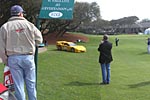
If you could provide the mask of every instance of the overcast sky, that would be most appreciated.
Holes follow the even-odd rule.
[[[97,2],[100,7],[101,15],[103,19],[108,20],[117,19],[130,16],[136,16],[140,19],[143,20],[141,19],[146,19],[146,18],[150,19],[150,0],[74,0],[76,1],[87,2],[91,3],[92,2]]]

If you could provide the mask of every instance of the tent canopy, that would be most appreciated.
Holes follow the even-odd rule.
[[[150,34],[150,28],[147,28],[144,32],[144,34]]]

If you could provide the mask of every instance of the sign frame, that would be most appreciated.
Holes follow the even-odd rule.
[[[53,18],[57,19],[55,18],[64,19],[73,19],[73,14],[74,4],[74,0],[42,0],[42,5],[39,16],[40,19],[49,19]]]

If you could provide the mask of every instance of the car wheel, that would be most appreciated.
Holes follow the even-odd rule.
[[[75,52],[75,49],[73,48],[71,48],[71,52]]]
[[[61,46],[58,46],[57,48],[58,50],[62,50]]]

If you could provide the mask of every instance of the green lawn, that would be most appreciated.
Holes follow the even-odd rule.
[[[89,38],[89,42],[85,43],[78,43],[84,45],[87,49],[87,53],[74,53],[62,51],[57,51],[55,45],[50,45],[47,51],[38,55],[38,79],[37,83],[38,89],[38,100],[149,100],[150,98],[150,56],[147,52],[147,48],[146,39],[150,36],[146,35],[111,35],[110,40],[113,44],[112,55],[113,53],[113,61],[111,64],[111,81],[110,85],[98,85],[101,81],[101,72],[100,67],[98,61],[99,54],[97,50],[100,41],[103,36],[95,35],[87,35]],[[115,45],[115,38],[117,37],[120,39],[118,48]],[[3,67],[0,67],[0,71],[1,75],[3,74]],[[1,83],[2,81],[3,75],[0,77]]]

